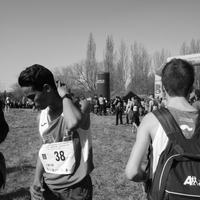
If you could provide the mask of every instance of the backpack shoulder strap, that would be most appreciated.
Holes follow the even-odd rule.
[[[153,111],[154,116],[155,115],[162,126],[169,139],[174,140],[176,139],[179,140],[181,139],[182,141],[187,140],[184,136],[183,137],[182,131],[178,124],[171,113],[167,108],[163,107],[160,108],[160,109]],[[200,111],[199,111],[196,123],[196,126],[193,138],[200,139]],[[174,133],[175,133],[176,131],[176,134],[171,134]]]
[[[166,108],[163,107],[157,110],[153,111],[154,116],[155,115],[162,126],[165,132],[169,138],[169,139],[174,140],[176,136],[184,138],[182,134],[181,134],[182,132],[180,128],[170,111]],[[173,133],[177,133],[178,134],[173,134]]]
[[[193,138],[199,139],[200,137],[200,110],[198,113],[198,117],[197,118],[195,132]]]

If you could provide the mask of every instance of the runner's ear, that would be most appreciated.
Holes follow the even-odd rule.
[[[49,84],[44,84],[43,89],[44,91],[49,92],[51,88]]]

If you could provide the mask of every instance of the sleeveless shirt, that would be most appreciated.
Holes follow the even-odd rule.
[[[92,142],[91,129],[85,130],[79,128],[73,132],[73,140],[75,152],[76,162],[75,170],[72,174],[68,175],[64,174],[57,174],[44,172],[43,176],[45,182],[48,186],[51,189],[58,192],[63,192],[69,187],[80,182],[82,179],[94,169],[92,153]],[[48,108],[41,111],[40,119],[39,124],[39,128],[40,136],[42,137],[43,143],[61,142],[64,136],[67,129],[63,114],[62,114],[56,119],[50,122],[48,120]]]

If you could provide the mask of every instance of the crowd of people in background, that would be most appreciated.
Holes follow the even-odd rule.
[[[91,105],[92,105],[91,111],[96,115],[102,116],[109,115],[116,115],[116,125],[121,124],[129,124],[134,125],[137,130],[138,125],[139,127],[140,122],[144,115],[166,105],[166,98],[161,98],[157,97],[155,98],[153,94],[151,94],[145,98],[139,98],[136,96],[134,96],[125,101],[123,97],[117,96],[109,101],[108,101],[106,97],[103,97],[101,93],[98,98],[97,94],[94,97],[91,101]],[[27,97],[22,97],[21,101],[12,99],[9,95],[5,98],[1,97],[0,100],[2,104],[2,107],[5,112],[10,112],[8,111],[12,108],[20,108],[36,110],[34,103],[26,98]],[[199,110],[200,110],[200,90],[195,90],[195,91],[189,100],[192,105]],[[123,115],[125,115],[125,122],[123,122]]]
[[[33,101],[27,100],[27,98],[23,97],[22,96],[22,100],[17,100],[13,99],[9,96],[5,97],[7,98],[1,98],[0,100],[2,105],[2,109],[6,112],[8,112],[11,110],[9,109],[15,108],[28,109],[32,109],[33,111],[38,110],[35,107],[35,105]]]
[[[126,120],[125,124],[129,124],[132,120],[134,121],[132,118],[133,113],[136,113],[139,117],[140,118],[146,114],[161,107],[166,106],[166,98],[158,98],[160,97],[155,98],[153,94],[150,94],[148,97],[144,98],[139,98],[136,96],[134,96],[125,101],[123,97],[117,96],[109,101],[108,102],[107,98],[100,95],[99,94],[99,98],[96,94],[93,99],[91,101],[92,108],[91,108],[93,113],[100,116],[111,115],[116,115],[116,118],[120,120],[120,124],[123,124],[122,120],[121,122],[122,117],[121,117],[124,113],[126,116]],[[0,100],[2,104],[2,107],[5,112],[9,111],[12,108],[24,108],[36,110],[34,103],[26,98],[27,97],[22,97],[22,99],[21,100],[17,100],[13,99],[9,96],[5,98],[1,97]],[[192,103],[195,107],[200,109],[200,90],[195,90],[194,95],[189,99],[191,105]],[[139,125],[138,118],[137,116],[136,119],[136,124]]]
[[[110,106],[108,100],[107,102],[107,98],[102,96],[102,94],[100,94],[99,99],[97,95],[94,96],[94,98],[91,103],[92,105],[92,111],[94,114],[102,116],[103,115],[107,115],[109,111],[108,110]]]
[[[132,131],[135,132],[137,132],[138,128],[143,117],[148,113],[158,109],[163,106],[164,108],[166,105],[166,99],[159,98],[155,98],[154,95],[150,94],[148,98],[145,99],[141,98],[141,99],[136,96],[129,98],[126,104],[125,105],[125,112],[124,112],[126,116],[126,124],[131,124],[133,127]]]
[[[134,127],[133,128],[133,132],[137,131],[139,125],[144,115],[163,106],[165,107],[166,105],[166,98],[158,98],[160,97],[155,98],[153,94],[152,94],[145,98],[140,98],[137,96],[133,96],[127,99],[127,100],[123,97],[117,96],[109,101],[108,101],[106,97],[103,97],[101,93],[98,98],[96,94],[93,99],[92,101],[91,99],[92,108],[92,112],[96,115],[101,116],[110,115],[114,115],[116,116],[115,125],[121,124],[129,124]],[[123,118],[123,117],[125,114],[125,122]]]

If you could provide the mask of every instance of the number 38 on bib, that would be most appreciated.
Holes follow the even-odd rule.
[[[39,152],[39,156],[44,168],[47,173],[60,174],[72,174],[74,170],[75,164],[75,157],[73,141],[71,139],[70,141],[58,142],[57,143],[43,144]]]

